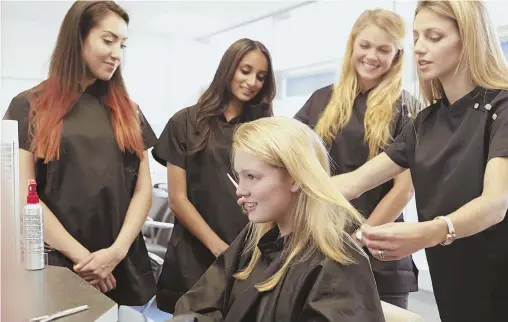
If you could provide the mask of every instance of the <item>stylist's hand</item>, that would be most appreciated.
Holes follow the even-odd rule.
[[[86,259],[80,262],[74,266],[74,271],[78,273],[81,277],[91,277],[102,280],[106,278],[113,270],[124,257],[119,251],[114,248],[110,247],[111,248],[105,248],[90,254]]]
[[[362,242],[369,250],[373,256],[382,261],[389,261],[398,260],[409,256],[417,251],[430,246],[433,235],[428,222],[420,223],[414,223],[401,222],[397,223],[389,223],[378,226],[373,226],[363,225],[361,229],[362,233]]]
[[[213,254],[216,258],[226,250],[229,246],[228,244],[223,241],[219,239],[219,240],[209,247],[209,249]]]
[[[352,234],[351,235],[352,239],[357,243],[358,247],[359,245],[362,249],[364,246],[362,242],[362,240],[358,239],[358,232],[360,231],[360,237],[361,235],[361,231],[359,230],[358,230],[356,231]]]

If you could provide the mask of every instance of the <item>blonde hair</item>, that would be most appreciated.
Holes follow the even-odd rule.
[[[354,102],[360,91],[360,85],[352,58],[354,43],[359,33],[368,26],[375,25],[392,37],[399,51],[395,57],[389,70],[383,75],[380,83],[368,95],[364,124],[365,128],[365,139],[369,147],[369,160],[377,155],[382,147],[386,146],[392,138],[390,130],[396,104],[402,93],[402,71],[404,58],[403,47],[403,41],[406,30],[404,21],[399,15],[391,11],[382,9],[364,11],[357,20],[354,25],[348,39],[339,81],[333,87],[333,94],[328,104],[317,122],[315,130],[324,140],[327,144],[331,144],[335,137],[347,124],[351,118]]]
[[[466,70],[473,83],[487,89],[508,89],[508,68],[499,44],[497,36],[483,1],[419,1],[415,12],[415,16],[424,8],[428,9],[440,15],[454,20],[457,26],[462,44],[462,49],[456,71],[460,70]],[[442,85],[438,79],[430,80],[424,80],[419,76],[420,89],[427,104],[431,104],[442,98],[443,90]]]
[[[242,124],[235,132],[233,140],[233,153],[240,150],[250,153],[269,165],[285,170],[300,187],[297,198],[296,210],[292,218],[293,230],[292,235],[283,251],[283,265],[273,276],[255,286],[260,292],[273,289],[293,262],[307,259],[316,250],[321,252],[326,256],[340,263],[347,264],[355,262],[346,252],[345,242],[349,243],[360,251],[344,228],[360,225],[363,218],[343,196],[330,177],[329,157],[326,149],[321,139],[311,128],[296,120],[284,117],[269,117]],[[257,245],[262,236],[274,227],[274,223],[262,223],[256,224],[250,223],[250,231],[244,253],[252,255],[246,268],[236,273],[233,277],[244,280],[249,276],[260,257],[260,251]]]

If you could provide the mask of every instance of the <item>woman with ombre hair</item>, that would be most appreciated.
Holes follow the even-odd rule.
[[[135,306],[145,305],[154,295],[156,287],[146,247],[140,231],[151,206],[151,183],[147,151],[156,141],[155,135],[138,107],[128,96],[121,73],[121,63],[128,32],[129,15],[113,1],[77,1],[71,7],[63,20],[51,61],[48,78],[37,86],[18,95],[12,101],[4,118],[18,121],[19,128],[21,200],[25,200],[28,180],[34,178],[44,211],[44,242],[54,250],[49,254],[49,264],[68,267],[119,304]]]
[[[394,12],[383,9],[374,9],[363,12],[354,24],[347,43],[340,78],[337,83],[317,90],[294,117],[314,128],[317,133],[327,144],[332,162],[332,174],[337,175],[354,171],[381,152],[399,135],[404,127],[418,111],[419,104],[416,99],[402,89],[402,71],[404,59],[403,42],[406,28],[402,18]],[[403,210],[413,195],[413,190],[410,173],[407,171],[378,187],[367,192],[351,202],[367,220],[368,224],[374,226],[396,221],[403,221]],[[418,291],[417,270],[410,256],[397,261],[383,262],[370,255],[371,264],[382,301],[407,309],[409,292]]]

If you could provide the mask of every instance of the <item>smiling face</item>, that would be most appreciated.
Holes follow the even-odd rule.
[[[268,72],[268,61],[265,55],[260,50],[252,50],[245,55],[241,60],[235,71],[230,87],[231,88],[231,92],[234,98],[242,102],[247,102],[254,98],[259,93],[263,86]]]
[[[239,184],[237,188],[237,196],[241,198],[245,201],[244,207],[251,222],[258,223],[274,222],[280,225],[287,225],[289,217],[293,210],[296,198],[296,193],[300,188],[292,179],[286,171],[282,169],[274,167],[260,160],[250,153],[239,150],[235,152],[234,161],[234,166],[235,170],[238,174]]]
[[[381,78],[390,68],[398,51],[395,43],[388,33],[384,31],[375,25],[371,24],[364,28],[357,36],[353,44],[352,62],[355,67],[357,74],[364,89],[368,89],[374,87],[380,82]]]
[[[423,80],[443,79],[450,78],[455,72],[460,59],[461,51],[461,38],[456,23],[451,19],[438,14],[426,8],[422,8],[415,17],[413,35],[415,44],[414,48],[419,74]]]
[[[123,51],[127,37],[128,29],[127,24],[117,13],[109,12],[99,24],[91,29],[84,41],[83,52],[83,58],[92,78],[94,78],[106,81],[110,80],[116,70],[120,64],[123,57]]]

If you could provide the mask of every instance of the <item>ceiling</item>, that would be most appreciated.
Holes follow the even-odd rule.
[[[225,1],[209,0],[167,0],[163,1],[127,0],[118,0],[118,3],[124,7],[131,16],[130,29],[169,34],[178,37],[188,37],[198,39],[203,39],[211,35],[234,28],[240,25],[275,14],[282,15],[292,9],[315,1],[293,0],[229,0]],[[2,20],[14,19],[23,21],[30,20],[39,22],[57,29],[67,11],[74,1],[70,0],[51,1],[1,0],[0,3],[2,16]],[[496,27],[506,26],[506,10],[508,6],[508,2],[499,0],[491,0],[485,2]],[[343,0],[344,3],[356,0]]]
[[[172,0],[162,1],[116,1],[129,13],[131,20],[130,25],[131,29],[163,33],[194,38],[204,38],[210,35],[274,14],[280,14],[285,11],[314,1],[290,0],[277,0],[273,1],[259,0],[245,1],[247,0],[223,1],[201,0],[200,1],[188,0],[176,1]],[[2,19],[34,20],[46,24],[60,24],[66,12],[74,1],[9,1],[1,0]]]

